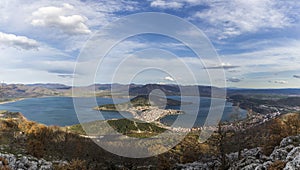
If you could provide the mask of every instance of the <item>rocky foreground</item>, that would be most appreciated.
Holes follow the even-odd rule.
[[[292,136],[285,138],[281,141],[280,145],[276,147],[273,151],[270,156],[263,155],[261,149],[261,148],[246,149],[242,151],[241,155],[241,159],[238,159],[238,153],[231,153],[226,155],[230,166],[228,170],[264,170],[269,168],[275,164],[279,164],[277,168],[281,166],[285,170],[300,170],[300,135],[297,136]],[[0,169],[4,168],[8,168],[14,170],[24,169],[35,170],[49,170],[53,169],[53,164],[67,164],[67,162],[60,161],[56,162],[50,162],[43,159],[38,159],[34,157],[30,156],[26,156],[0,153]],[[177,167],[174,169],[197,170],[203,170],[220,169],[221,165],[217,158],[207,158],[211,161],[205,162],[197,162],[185,164],[177,164]]]
[[[296,136],[292,136],[284,138],[281,142],[279,146],[274,149],[270,156],[263,155],[261,148],[244,149],[241,154],[241,159],[238,159],[238,152],[228,154],[226,155],[228,160],[229,166],[230,164],[229,170],[263,170],[268,169],[275,164],[278,165],[277,169],[292,170],[300,170],[300,135]],[[195,170],[202,170],[219,169],[221,166],[221,162],[216,158],[209,158],[210,161],[206,162],[196,162],[185,164],[178,164],[176,169]]]
[[[13,170],[52,170],[53,168],[53,163],[45,160],[43,159],[38,159],[34,157],[30,156],[26,156],[18,155],[16,156],[12,154],[6,154],[0,153],[0,169],[5,169],[5,168]]]
[[[296,136],[292,136],[285,138],[281,141],[280,145],[276,147],[273,151],[270,156],[263,155],[261,148],[246,149],[242,151],[240,160],[238,158],[238,152],[227,154],[228,164],[230,165],[229,170],[263,170],[268,169],[277,165],[277,169],[292,170],[296,170],[300,169],[300,135]],[[7,154],[0,153],[0,169],[8,168],[14,170],[22,169],[37,170],[49,170],[53,169],[53,164],[67,164],[67,162],[60,161],[52,162],[47,161],[43,159],[38,159],[34,157],[30,156],[15,155],[6,153]],[[221,167],[221,162],[216,158],[209,157],[206,162],[196,162],[185,164],[177,164],[176,169],[195,170],[199,169],[203,170],[218,169]]]

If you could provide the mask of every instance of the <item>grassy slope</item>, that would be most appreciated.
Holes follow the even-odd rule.
[[[123,119],[119,119],[117,120],[97,121],[86,123],[83,126],[88,128],[89,135],[95,135],[95,136],[108,133],[110,129],[106,129],[106,127],[105,123],[108,123],[113,129],[122,134],[129,135],[127,136],[142,138],[147,137],[154,136],[165,131],[166,130],[152,123],[144,123],[133,120]],[[87,135],[83,128],[79,123],[78,125],[74,125],[69,127],[70,132],[83,135]]]

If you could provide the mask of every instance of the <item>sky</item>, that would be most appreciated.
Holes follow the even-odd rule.
[[[72,85],[73,80],[80,76],[86,77],[85,72],[73,70],[84,64],[86,59],[78,59],[82,56],[98,56],[92,52],[87,53],[87,47],[91,41],[109,25],[116,22],[125,17],[145,12],[158,12],[175,16],[196,26],[206,36],[197,40],[197,34],[189,28],[179,30],[178,26],[168,27],[177,24],[170,21],[166,21],[161,17],[152,18],[154,21],[141,18],[140,23],[160,22],[161,25],[153,25],[153,27],[160,27],[163,31],[165,23],[172,33],[178,29],[179,34],[188,38],[202,47],[201,57],[188,45],[173,37],[150,33],[133,35],[117,43],[100,62],[100,58],[94,58],[97,68],[93,77],[94,83],[129,83],[194,84],[215,85],[219,81],[224,81],[227,87],[252,88],[300,88],[300,2],[296,0],[181,0],[168,1],[164,0],[120,0],[116,1],[88,0],[66,0],[62,1],[54,0],[1,0],[0,5],[0,81],[7,83],[59,83]],[[102,49],[112,41],[113,37],[129,30],[138,30],[140,24],[128,25],[106,32],[111,41],[107,39],[92,47]],[[210,56],[207,47],[202,44],[206,38],[212,44],[218,55],[217,59]],[[224,72],[224,77],[220,76],[217,72]],[[89,69],[86,63],[85,71]]]

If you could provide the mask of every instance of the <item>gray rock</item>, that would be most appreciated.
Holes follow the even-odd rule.
[[[237,161],[238,161],[238,152],[234,152],[234,153],[227,154],[226,156],[227,158],[229,163],[231,163]]]
[[[241,152],[241,156],[244,158],[249,157],[256,157],[258,160],[262,155],[262,151],[260,150],[263,150],[259,147],[251,149],[245,149]]]
[[[178,164],[177,167],[178,169],[185,170],[208,170],[211,168],[208,168],[207,164],[200,162],[192,162],[194,163],[182,164]]]
[[[300,135],[296,136],[292,136],[284,138],[281,142],[280,145],[281,149],[283,147],[285,147],[289,145],[295,145],[299,146],[300,142]]]
[[[251,164],[246,166],[240,169],[243,170],[253,170],[257,168],[259,165],[260,167],[260,164],[254,163]]]
[[[261,164],[261,161],[260,160],[255,158],[256,157],[247,157],[237,162],[236,167],[245,167],[245,168],[249,166],[250,164],[251,166],[252,168],[255,164],[255,168],[256,167]]]
[[[267,170],[268,168],[273,162],[269,161],[265,162],[263,164],[259,164],[255,169],[256,170]]]
[[[19,155],[17,159],[16,156],[12,154],[4,154],[0,153],[0,157],[1,157],[5,158],[8,162],[8,166],[13,170],[38,170],[36,169],[45,170],[51,170],[53,169],[53,165],[52,162],[49,162],[43,159],[37,160],[39,159],[29,156],[25,156]]]
[[[52,170],[52,165],[43,165],[38,169],[41,170]]]
[[[292,161],[296,156],[300,155],[300,147],[296,147],[292,149],[288,154],[286,158],[287,161]]]
[[[214,169],[221,166],[222,165],[220,161],[216,159],[217,160],[213,160],[215,161],[205,163],[206,167],[210,169]]]
[[[21,162],[20,161],[17,165],[18,168],[21,169],[25,169],[25,167],[23,163]]]
[[[288,154],[294,147],[293,145],[288,145],[284,147],[276,147],[271,154],[270,157],[273,161],[278,160],[285,160]]]
[[[300,168],[300,155],[297,155],[293,160],[287,163],[284,169],[285,170],[299,170]]]
[[[28,165],[28,161],[29,161],[27,157],[26,156],[22,156],[22,158],[20,160],[22,163],[26,165],[27,163]]]
[[[34,170],[38,169],[38,165],[37,162],[36,162],[33,161],[29,163],[29,166],[28,170]]]
[[[266,161],[268,162],[264,162],[262,166],[262,169],[266,170],[266,168],[267,170],[272,163],[273,165],[273,162],[271,161]]]

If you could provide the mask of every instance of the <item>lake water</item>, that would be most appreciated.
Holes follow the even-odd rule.
[[[27,119],[31,120],[48,125],[53,125],[64,126],[71,125],[79,123],[74,107],[73,102],[73,98],[69,97],[46,97],[44,98],[32,98],[26,99],[19,101],[10,103],[0,104],[0,110],[6,110],[14,112],[21,112]],[[122,112],[123,113],[105,111],[101,111],[102,116],[100,119],[99,116],[100,112],[92,109],[90,104],[86,104],[85,102],[89,102],[91,98],[76,98],[81,100],[81,104],[76,107],[78,111],[86,114],[80,114],[80,120],[85,122],[97,120],[101,119],[104,120],[111,119],[130,118],[132,117],[130,113]],[[194,126],[199,127],[203,124],[207,116],[210,105],[210,98],[201,98],[200,103],[199,113],[195,122]],[[230,104],[232,103],[226,102],[222,119],[223,121],[227,121],[231,119],[233,113],[239,113],[240,117],[242,118],[246,117],[247,111],[240,109],[238,110]],[[113,100],[110,98],[106,98],[98,97],[96,102],[100,105],[113,103]],[[175,119],[176,121],[177,116],[168,116],[160,120],[166,124],[171,124]],[[193,97],[182,98],[183,101],[193,101]],[[126,99],[118,99],[118,102],[122,103]],[[179,109],[179,107],[168,107],[174,109]],[[174,96],[169,98],[179,99]]]

